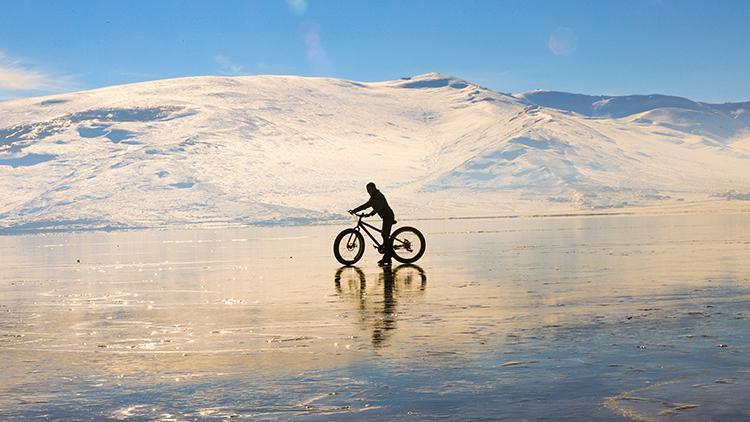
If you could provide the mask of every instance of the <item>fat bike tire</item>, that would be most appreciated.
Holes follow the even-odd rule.
[[[361,233],[355,229],[349,228],[339,233],[335,239],[333,246],[334,255],[338,262],[347,266],[353,265],[361,259],[364,253],[365,247],[364,239]]]
[[[389,245],[393,253],[393,257],[400,263],[408,264],[418,261],[423,255],[426,248],[426,243],[423,234],[416,228],[408,226],[404,226],[395,230],[389,240]]]

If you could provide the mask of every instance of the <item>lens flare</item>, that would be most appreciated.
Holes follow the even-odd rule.
[[[573,53],[577,46],[577,37],[572,29],[565,27],[558,28],[550,34],[548,42],[548,47],[553,54],[560,56],[567,56]]]
[[[297,15],[302,15],[306,12],[308,4],[306,0],[286,0],[289,9],[292,14]]]

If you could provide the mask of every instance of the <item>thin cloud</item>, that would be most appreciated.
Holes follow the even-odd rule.
[[[37,69],[32,68],[19,59],[12,59],[2,52],[0,52],[0,91],[9,92],[58,92],[73,89],[76,87],[75,77],[71,75],[63,76],[52,75]]]
[[[238,75],[244,73],[244,66],[234,63],[229,57],[219,54],[214,57],[215,62],[218,66],[218,70],[220,74],[227,75]]]
[[[324,47],[322,43],[319,30],[316,28],[309,28],[304,31],[303,38],[306,48],[307,59],[316,71],[321,73],[325,73],[333,71],[333,66],[331,62],[328,58]]]

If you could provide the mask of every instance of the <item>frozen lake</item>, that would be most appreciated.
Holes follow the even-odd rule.
[[[693,419],[750,418],[750,214],[721,215],[636,216],[500,219],[400,222],[420,227],[427,238],[427,254],[414,266],[394,266],[392,273],[376,267],[377,255],[370,246],[358,267],[341,268],[332,256],[332,239],[344,226],[62,234],[0,237],[0,420],[18,417],[184,419],[231,416],[274,419],[301,417],[323,420],[360,418],[453,419],[564,419],[577,420],[668,419],[677,415]]]

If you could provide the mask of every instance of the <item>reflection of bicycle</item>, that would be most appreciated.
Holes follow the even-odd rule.
[[[342,298],[352,299],[358,306],[359,314],[359,323],[372,330],[372,343],[375,348],[387,347],[392,334],[396,327],[397,317],[400,313],[397,308],[397,303],[424,295],[427,283],[427,276],[423,269],[414,264],[402,264],[393,269],[385,267],[375,280],[374,287],[367,292],[365,274],[357,266],[343,266],[336,271],[334,278],[336,294]],[[382,302],[377,293],[382,286]]]
[[[376,237],[372,235],[368,228],[382,233],[382,230],[363,221],[364,214],[355,214],[359,218],[356,227],[347,229],[338,234],[334,242],[334,255],[339,262],[344,265],[352,265],[361,259],[364,253],[365,246],[363,232],[371,239],[375,247],[380,253],[384,252],[384,245],[380,244]],[[395,230],[388,240],[394,258],[401,263],[412,263],[421,258],[425,251],[425,239],[421,232],[414,227],[404,226]]]
[[[425,271],[417,265],[413,264],[405,264],[397,266],[393,271],[393,280],[400,291],[419,291],[424,292],[426,288],[427,278]]]
[[[425,272],[422,268],[415,264],[402,264],[391,270],[383,269],[383,282],[395,284],[400,291],[417,291],[424,292],[427,284],[427,277]],[[350,292],[358,291],[362,294],[366,287],[366,278],[364,273],[358,266],[342,266],[336,272],[334,276],[334,282],[337,293],[342,294],[345,289],[341,286],[346,286],[346,290]]]
[[[363,292],[366,287],[366,282],[365,275],[360,268],[353,266],[343,266],[336,271],[334,278],[334,283],[338,294],[342,294],[342,284],[347,285],[349,290],[356,290]]]

